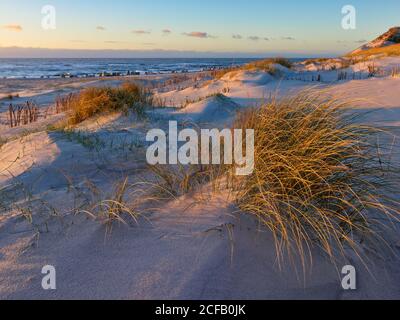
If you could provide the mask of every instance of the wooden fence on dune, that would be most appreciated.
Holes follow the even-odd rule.
[[[9,107],[9,113],[8,115],[9,125],[11,128],[29,124],[38,121],[39,110],[37,105],[33,102],[28,101],[24,104],[20,105],[16,105],[10,104]]]

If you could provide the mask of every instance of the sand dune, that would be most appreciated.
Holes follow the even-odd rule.
[[[34,124],[19,128],[8,128],[5,124],[5,107],[1,108],[3,124],[0,128],[0,135],[10,140],[0,147],[0,189],[14,205],[5,210],[0,203],[0,299],[24,299],[196,299],[347,299],[400,298],[400,263],[394,257],[386,261],[366,252],[373,263],[369,272],[351,251],[339,265],[349,263],[357,266],[360,275],[358,292],[345,293],[340,287],[340,272],[316,249],[313,263],[304,275],[297,261],[284,265],[280,271],[276,258],[273,238],[255,219],[237,212],[232,201],[226,194],[194,193],[165,204],[137,222],[129,221],[128,225],[115,224],[111,234],[106,235],[105,226],[76,211],[76,207],[96,197],[111,194],[116,182],[127,176],[132,184],[148,173],[142,155],[146,131],[151,128],[166,127],[168,120],[191,121],[199,125],[205,123],[218,127],[229,124],[238,110],[316,86],[344,99],[360,99],[354,105],[357,110],[377,109],[363,120],[367,123],[381,125],[399,134],[400,118],[400,79],[388,76],[360,80],[336,81],[329,84],[292,79],[296,73],[283,68],[279,77],[260,71],[243,71],[228,73],[220,79],[158,93],[157,97],[165,101],[166,107],[149,111],[149,120],[141,122],[118,114],[100,116],[78,125],[79,133],[68,137],[60,133],[47,132],[44,127],[59,120],[63,115],[50,116],[42,125]],[[46,263],[57,267],[58,285],[56,292],[41,290],[41,269]],[[38,82],[38,87],[31,89],[46,102],[56,94]],[[22,215],[20,208],[29,200],[35,216],[33,225]],[[381,66],[389,68],[400,63],[400,58],[379,61]],[[394,234],[392,249],[399,253],[399,234]],[[66,84],[56,84],[57,93]],[[98,190],[97,196],[93,191],[93,184]]]

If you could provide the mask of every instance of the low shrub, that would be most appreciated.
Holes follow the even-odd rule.
[[[71,96],[67,99],[60,99],[59,104],[66,100],[67,106],[59,106],[60,109],[66,109],[69,115],[68,122],[71,126],[82,122],[97,114],[106,112],[121,111],[125,112],[132,111],[139,116],[143,116],[147,107],[152,104],[152,96],[148,91],[133,83],[125,83],[120,87],[116,88],[106,87],[100,87],[88,88],[83,90],[77,94]]]

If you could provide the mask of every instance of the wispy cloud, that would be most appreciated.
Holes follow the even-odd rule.
[[[268,41],[271,40],[267,37],[261,38],[263,37],[255,36],[250,36],[246,38],[249,40],[256,41],[263,40]],[[238,34],[235,34],[231,37],[234,39],[243,39],[243,37],[242,36]]]
[[[98,26],[97,25],[96,30],[100,31],[104,31],[107,29],[103,26]]]
[[[151,32],[146,30],[134,30],[131,32],[138,35],[151,34]]]
[[[23,29],[21,25],[17,24],[11,24],[7,25],[4,25],[3,28],[10,31],[21,32]]]
[[[355,41],[355,43],[362,44],[369,42],[367,41],[369,40],[362,39],[360,40]]]
[[[285,37],[281,37],[281,40],[285,40],[292,41],[297,40],[293,37],[289,36]]]
[[[182,34],[189,37],[202,38],[214,38],[216,37],[209,34],[206,32],[202,32],[194,31],[196,32],[184,33]]]
[[[260,37],[256,36],[249,36],[248,39],[253,41],[257,41],[260,40]]]
[[[163,29],[162,32],[164,35],[168,35],[172,33],[173,32],[169,29]]]

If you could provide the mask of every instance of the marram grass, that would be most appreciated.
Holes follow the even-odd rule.
[[[68,125],[76,125],[96,115],[103,113],[117,111],[121,111],[125,112],[132,111],[139,116],[143,116],[145,112],[145,108],[149,106],[153,103],[151,94],[147,90],[132,82],[126,82],[120,87],[92,87],[81,90],[79,93],[59,100],[60,108],[67,111],[68,115]]]
[[[362,245],[385,244],[385,238],[382,231],[394,221],[398,221],[400,204],[388,196],[390,190],[396,190],[393,184],[399,182],[398,175],[400,171],[387,161],[390,157],[390,142],[387,149],[377,142],[380,135],[387,135],[391,142],[391,136],[382,130],[360,124],[356,120],[357,116],[351,113],[348,104],[327,96],[324,92],[305,91],[292,97],[272,101],[258,108],[248,109],[238,114],[233,129],[255,129],[255,169],[252,175],[241,177],[233,176],[234,166],[184,166],[178,170],[172,166],[154,167],[152,171],[158,178],[161,187],[174,197],[193,191],[201,184],[211,182],[216,186],[230,189],[240,211],[256,216],[262,225],[270,230],[275,240],[275,245],[279,262],[286,256],[300,258],[304,268],[308,259],[312,262],[314,247],[320,247],[333,262],[350,249],[363,260]],[[223,180],[227,183],[215,183]]]
[[[398,182],[398,170],[387,163],[382,154],[383,147],[377,145],[377,137],[382,134],[381,130],[356,123],[354,115],[350,115],[347,104],[318,92],[307,91],[293,97],[269,103],[260,108],[248,110],[239,115],[233,128],[253,128],[255,132],[255,169],[252,175],[236,180],[237,204],[242,211],[255,215],[273,234],[278,255],[298,253],[304,264],[306,256],[311,256],[311,249],[317,244],[332,260],[338,253],[343,255],[346,248],[351,249],[359,256],[359,242],[373,239],[378,242],[384,241],[378,230],[383,226],[382,221],[398,220],[399,203],[387,197],[393,182]]]

